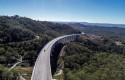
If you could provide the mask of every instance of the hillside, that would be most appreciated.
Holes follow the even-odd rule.
[[[101,40],[101,41],[89,39],[87,39],[83,36],[82,36],[76,40],[77,41],[67,43],[64,49],[63,56],[60,57],[58,61],[58,71],[61,70],[62,70],[62,73],[59,75],[54,77],[59,80],[125,80],[125,57],[124,59],[125,53],[125,47],[121,45],[116,45],[114,41],[107,39]],[[61,67],[59,66],[62,65]]]
[[[106,34],[109,36],[109,34],[114,35],[109,37],[108,38],[104,36],[98,36],[91,34],[82,34],[85,35],[79,38],[74,42],[71,42],[67,43],[64,49],[65,55],[59,58],[59,61],[63,61],[64,62],[62,72],[63,70],[63,75],[61,74],[62,75],[64,80],[91,80],[95,79],[100,80],[108,80],[106,79],[114,80],[117,76],[118,80],[123,80],[125,79],[124,75],[124,64],[125,46],[124,48],[125,43],[124,38],[125,29],[123,28],[118,28],[114,27],[110,28],[106,27],[93,26],[80,24],[64,24],[56,23],[41,21],[32,20],[32,19],[16,15],[11,17],[7,16],[0,16],[0,79],[3,80],[17,80],[17,78],[23,77],[28,80],[30,80],[35,61],[40,51],[45,44],[52,39],[58,36],[69,34],[78,33],[80,33],[80,31],[97,34],[99,35]],[[119,45],[118,45],[115,43],[120,43],[124,45]],[[112,64],[114,65],[109,65]]]
[[[25,17],[20,17],[17,15],[15,16],[10,16],[12,17],[4,16],[0,16],[0,43],[16,42],[21,41],[29,40],[35,38],[35,35],[47,35],[53,37],[59,36],[60,35],[67,34],[76,33],[80,31],[74,29],[69,26],[68,25],[55,23],[45,22],[33,20]]]
[[[19,74],[26,74],[28,75],[24,76],[26,79],[30,80],[30,77],[32,73],[32,68],[33,70],[34,63],[40,51],[45,44],[50,40],[58,36],[75,33],[79,33],[80,31],[73,28],[65,24],[53,23],[49,22],[32,20],[32,19],[24,17],[21,17],[17,15],[13,16],[10,16],[12,17],[6,16],[0,16],[0,80],[16,80],[16,77],[19,77]],[[12,68],[13,69],[9,71],[9,68],[10,70],[12,66],[18,64],[16,63],[21,63],[16,66],[17,67]]]

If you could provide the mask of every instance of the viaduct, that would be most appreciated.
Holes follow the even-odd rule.
[[[56,51],[55,50],[57,49],[53,49],[57,46],[59,45],[57,44],[64,44],[66,42],[73,41],[82,34],[70,34],[72,35],[68,35],[55,38],[47,43],[42,49],[40,52],[38,57],[37,58],[34,68],[32,75],[31,80],[52,80],[52,77],[54,70],[51,69],[54,67],[55,63],[54,62],[56,57],[54,57]]]

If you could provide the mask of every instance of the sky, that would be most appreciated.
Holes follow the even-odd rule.
[[[100,23],[108,23],[121,24],[125,24],[125,0],[0,0],[0,15],[6,15],[10,16],[17,15],[24,17],[28,17],[36,20],[47,21],[57,21],[74,22],[83,22]]]

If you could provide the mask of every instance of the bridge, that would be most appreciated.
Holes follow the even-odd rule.
[[[66,42],[73,41],[82,34],[72,34],[70,35],[69,35],[58,37],[50,41],[44,46],[40,52],[35,64],[31,79],[32,80],[52,80],[52,70],[51,69],[53,64],[51,60],[53,57],[54,53],[54,49],[56,45],[60,44],[64,44]]]

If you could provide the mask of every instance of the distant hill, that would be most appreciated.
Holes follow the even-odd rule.
[[[78,23],[71,23],[67,25],[73,26],[72,27],[80,30],[86,32],[92,33],[105,34],[118,35],[125,36],[125,28],[113,27],[109,27],[99,26],[85,25]]]
[[[125,28],[125,24],[116,24],[104,23],[91,23],[83,22],[79,22],[82,24],[87,25],[98,26],[111,27],[116,27]]]
[[[109,27],[116,27],[125,28],[125,24],[117,24],[105,23],[94,23],[82,22],[56,22],[58,23],[71,24],[79,23],[85,25],[100,26]]]

